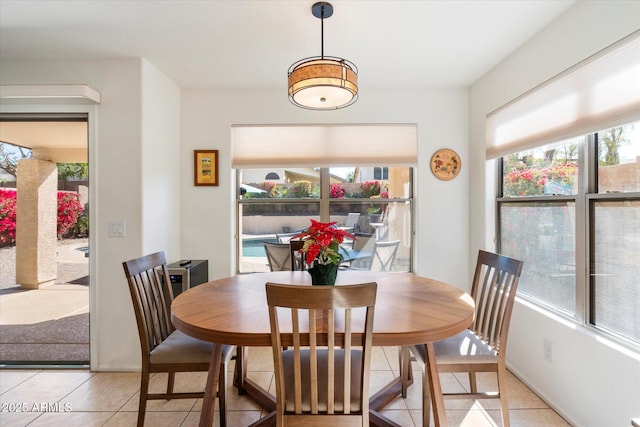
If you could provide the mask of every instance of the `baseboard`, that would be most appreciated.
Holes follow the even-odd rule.
[[[579,424],[569,416],[560,408],[555,405],[549,400],[545,394],[532,385],[528,378],[515,368],[509,363],[507,361],[507,367],[509,371],[525,385],[530,389],[544,402],[552,409],[557,413],[568,423],[572,426],[576,426]]]

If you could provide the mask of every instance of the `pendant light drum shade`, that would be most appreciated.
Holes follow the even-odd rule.
[[[318,110],[326,110],[343,108],[352,104],[358,99],[357,67],[352,62],[340,58],[324,56],[326,57],[313,57],[304,59],[292,65],[288,72],[288,86],[289,98],[292,103],[302,108]]]
[[[302,108],[314,110],[333,110],[349,106],[358,99],[357,67],[352,62],[341,58],[324,55],[324,19],[332,16],[333,8],[331,4],[326,2],[317,2],[312,7],[312,14],[321,20],[321,56],[310,57],[298,61],[291,66],[288,71],[288,92],[289,100],[295,105]]]

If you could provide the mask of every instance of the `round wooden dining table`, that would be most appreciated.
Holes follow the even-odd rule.
[[[440,383],[437,373],[432,343],[459,333],[471,325],[474,315],[474,304],[472,298],[462,290],[442,282],[408,273],[340,270],[335,286],[373,282],[378,283],[373,328],[373,346],[392,346],[425,345],[427,357],[427,375],[429,379],[434,417],[437,425],[446,426],[446,420]],[[266,282],[311,286],[311,276],[305,271],[284,271],[241,275],[215,280],[192,288],[176,297],[171,307],[173,322],[177,329],[191,336],[214,344],[199,426],[212,426],[222,343],[246,347],[271,346],[271,333],[265,287]],[[370,398],[370,425],[396,425],[383,417],[378,411],[401,393],[402,381],[399,377],[393,382]],[[243,375],[242,368],[245,362],[241,360],[236,362],[236,384],[265,409],[275,412],[275,399]],[[268,417],[253,425],[275,425],[275,417]]]

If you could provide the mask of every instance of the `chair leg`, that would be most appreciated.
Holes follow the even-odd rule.
[[[507,375],[505,367],[498,365],[497,378],[500,400],[503,423],[503,427],[509,427],[510,425],[508,401],[506,386]]]
[[[138,416],[137,427],[143,427],[146,413],[146,408],[148,391],[149,383],[149,372],[143,369],[141,375],[141,379],[140,394],[139,403]]]
[[[246,375],[247,369],[246,347],[237,346],[236,351],[236,360],[234,373],[233,384],[237,388],[239,396],[247,393],[244,387],[244,380]]]
[[[175,381],[175,372],[170,372],[168,373],[167,388],[167,394],[172,394],[173,392]]]
[[[409,385],[411,381],[411,359],[410,350],[408,346],[400,346],[399,349],[399,366],[401,378],[401,394],[403,398],[407,398],[407,390]]]
[[[429,385],[430,379],[426,366],[422,366],[422,381],[423,385],[422,396],[422,407],[423,427],[429,427],[430,423],[431,399],[430,384]]]
[[[220,427],[226,427],[226,416],[227,412],[226,403],[226,395],[227,373],[227,367],[226,363],[220,363],[220,369],[218,385],[219,412],[220,418]]]
[[[468,374],[469,378],[470,390],[471,393],[477,393],[477,382],[476,373],[474,372],[469,372]]]

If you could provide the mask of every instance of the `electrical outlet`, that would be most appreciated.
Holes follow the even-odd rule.
[[[553,343],[547,339],[544,339],[543,350],[544,359],[551,363],[553,362]]]

